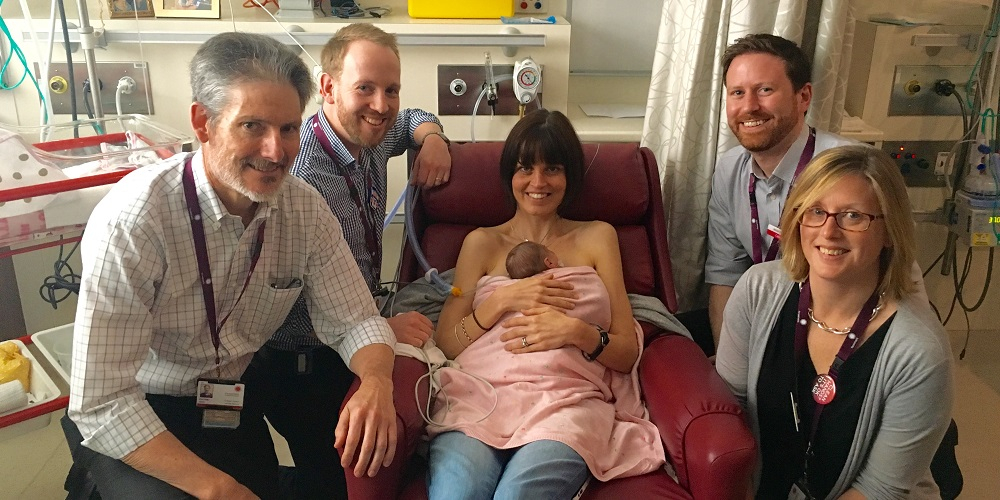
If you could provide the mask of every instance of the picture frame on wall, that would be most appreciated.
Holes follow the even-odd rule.
[[[107,0],[111,18],[154,17],[153,0]]]
[[[220,19],[220,4],[225,0],[156,0],[155,17],[192,18],[205,18]]]

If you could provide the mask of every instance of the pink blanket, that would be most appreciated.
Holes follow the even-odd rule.
[[[517,313],[511,313],[501,318],[493,328],[467,348],[456,359],[462,369],[442,368],[439,372],[442,389],[437,396],[432,420],[439,423],[428,428],[431,437],[446,431],[458,430],[495,448],[509,449],[539,440],[555,440],[568,445],[583,457],[593,475],[601,481],[647,473],[663,466],[665,455],[656,427],[645,418],[645,409],[640,398],[636,364],[630,373],[621,373],[607,368],[598,362],[588,362],[579,349],[569,347],[536,353],[514,354],[505,350],[499,338],[506,329],[500,324]],[[610,326],[611,314],[608,293],[597,272],[587,266],[553,269],[554,277],[571,282],[580,297],[570,315],[606,328]],[[474,302],[476,306],[497,289],[516,281],[505,277],[487,276],[480,281]],[[485,378],[497,390],[495,394],[486,384],[462,371]],[[643,333],[636,322],[634,328],[641,350]]]

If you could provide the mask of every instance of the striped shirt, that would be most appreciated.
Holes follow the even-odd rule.
[[[324,150],[311,125],[312,116],[305,119],[300,130],[300,152],[292,166],[291,173],[307,182],[318,190],[342,225],[344,235],[369,290],[373,292],[380,288],[380,258],[382,251],[382,234],[387,202],[387,166],[389,158],[403,154],[408,149],[418,147],[413,137],[417,127],[426,122],[440,123],[434,115],[418,109],[405,109],[400,111],[395,122],[379,145],[361,150],[357,159],[352,156],[332,128],[322,111],[318,112],[320,126],[330,140],[335,153],[332,157]],[[296,350],[304,346],[320,345],[312,336],[309,311],[302,302],[296,304],[284,323],[267,345],[282,350]],[[352,196],[344,175],[348,175],[359,193],[361,207]],[[373,255],[366,242],[366,226],[372,231],[377,255]]]
[[[216,378],[215,355],[207,319],[192,235],[181,182],[185,155],[177,155],[163,163],[136,170],[117,183],[92,213],[81,246],[83,267],[74,338],[69,415],[79,426],[86,447],[114,458],[122,458],[166,429],[144,398],[144,393],[193,397],[198,377]],[[347,361],[361,348],[374,343],[395,344],[394,336],[365,287],[337,222],[318,193],[300,180],[288,175],[274,203],[261,203],[252,221],[245,228],[240,218],[229,214],[208,182],[200,150],[191,160],[201,208],[219,321],[228,316],[221,333],[219,377],[238,380],[256,352],[279,326],[300,294],[310,311],[318,338],[333,348]],[[259,225],[267,221],[260,259],[241,298],[240,294],[248,274]]]

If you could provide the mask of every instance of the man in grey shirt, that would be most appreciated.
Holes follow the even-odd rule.
[[[718,344],[724,308],[738,279],[751,265],[776,258],[780,234],[777,229],[784,203],[797,173],[818,152],[854,141],[805,126],[805,118],[812,96],[810,60],[795,43],[781,37],[767,34],[752,34],[739,39],[727,48],[722,61],[725,76],[727,121],[741,145],[719,156],[713,178],[713,190],[709,205],[708,249],[705,270],[709,291],[709,313],[714,343]]]

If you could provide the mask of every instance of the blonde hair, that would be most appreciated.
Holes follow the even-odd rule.
[[[346,26],[337,31],[325,45],[321,53],[321,63],[324,72],[338,79],[343,69],[343,62],[348,49],[353,42],[363,40],[391,49],[399,60],[399,53],[396,36],[368,23],[355,23]]]
[[[885,228],[889,246],[883,248],[879,262],[882,278],[879,287],[879,293],[885,293],[888,299],[898,299],[916,290],[911,278],[912,268],[915,257],[915,241],[912,211],[904,181],[895,163],[885,152],[866,145],[850,145],[829,149],[815,156],[798,178],[789,196],[781,218],[781,237],[782,260],[785,268],[793,280],[801,282],[808,276],[809,266],[802,249],[800,237],[800,213],[803,208],[812,206],[820,198],[829,192],[843,178],[853,175],[867,180],[877,199],[880,213],[884,216]]]

